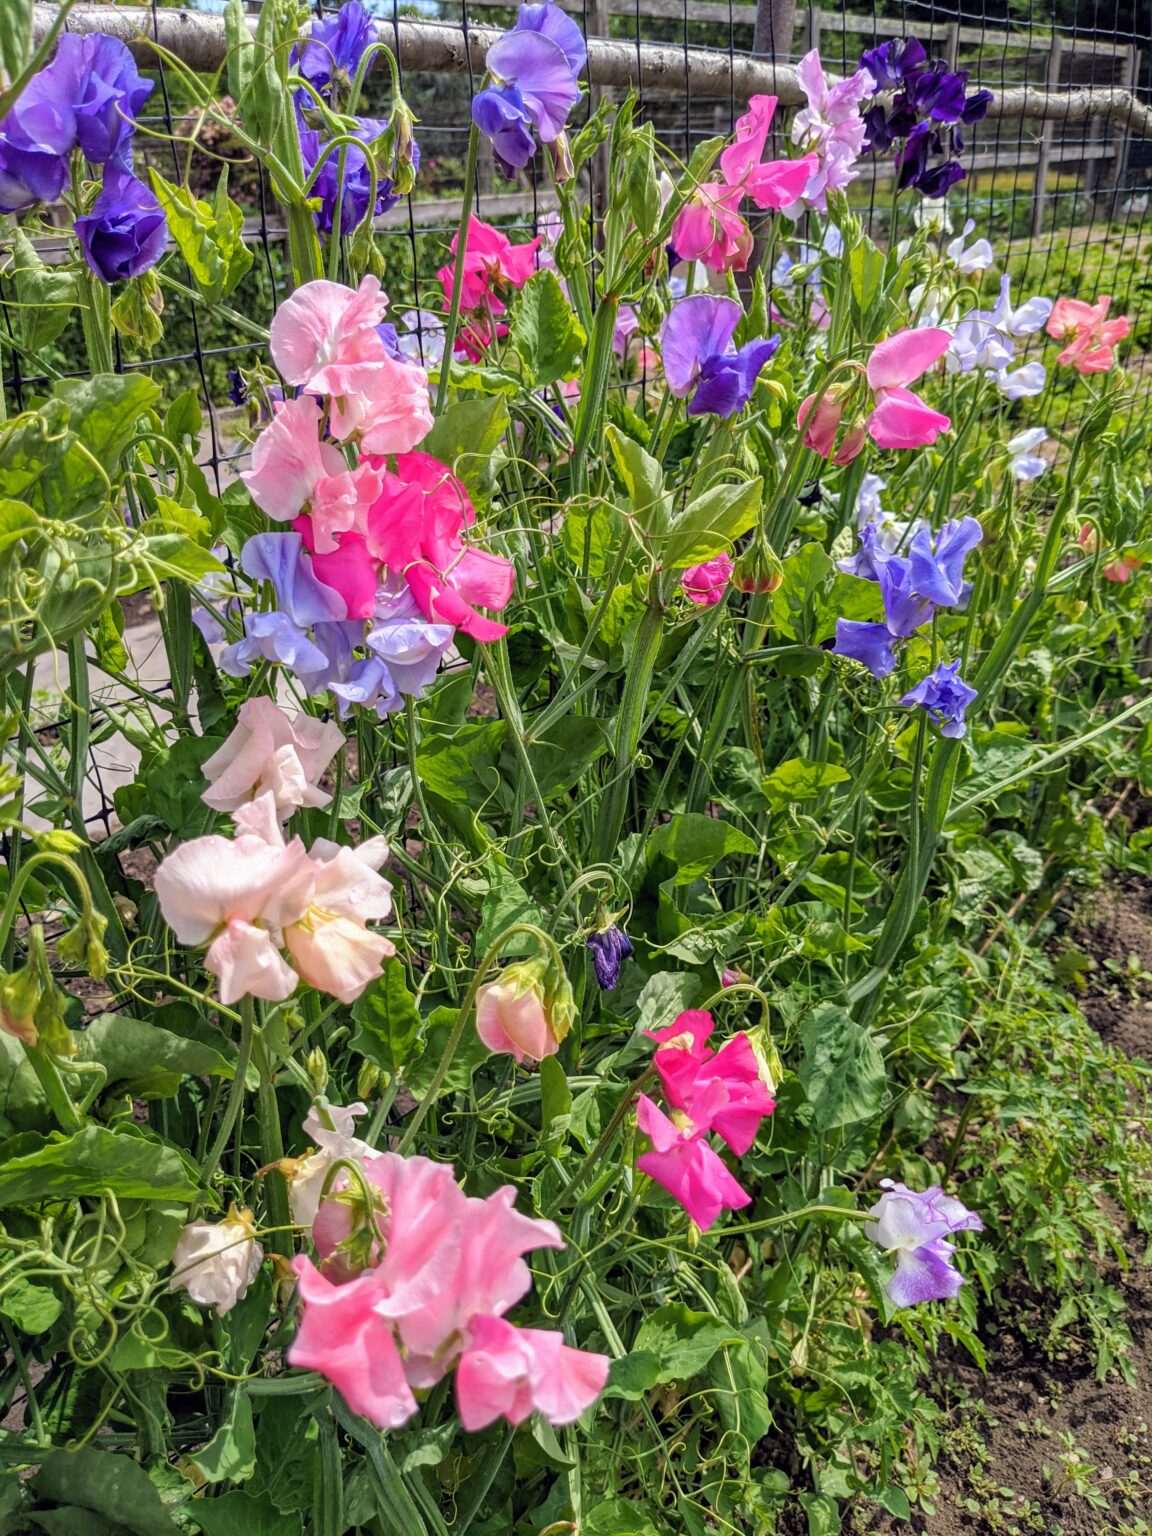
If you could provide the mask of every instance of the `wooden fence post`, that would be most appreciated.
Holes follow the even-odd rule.
[[[1046,118],[1042,127],[1034,183],[1034,197],[1031,228],[1031,236],[1036,239],[1042,234],[1047,186],[1053,137],[1053,121]],[[1062,60],[1063,40],[1060,34],[1054,31],[1052,37],[1049,51],[1046,84],[1048,90],[1053,91],[1059,85]]]
[[[1115,150],[1113,166],[1110,177],[1110,190],[1107,215],[1110,221],[1116,218],[1118,201],[1124,182],[1124,174],[1131,138],[1130,130],[1124,129],[1115,137]],[[1140,52],[1133,44],[1127,48],[1122,67],[1121,84],[1125,89],[1132,90],[1138,78]]]

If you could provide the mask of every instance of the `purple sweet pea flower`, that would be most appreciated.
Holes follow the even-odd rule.
[[[129,172],[110,165],[105,170],[102,188],[90,211],[76,220],[75,229],[86,261],[91,270],[106,283],[135,278],[156,264],[166,250],[168,231],[166,216],[153,192]]]
[[[893,644],[896,637],[884,622],[865,622],[837,619],[833,652],[860,661],[877,680],[887,676],[894,670],[896,663]]]
[[[0,130],[0,214],[24,212],[39,202],[52,203],[61,195],[67,172],[66,154],[26,148],[14,142],[6,128]]]
[[[310,196],[319,199],[321,205],[314,215],[317,226],[324,233],[331,232],[336,216],[336,204],[340,202],[341,235],[350,235],[368,216],[372,185],[367,151],[347,144],[326,154],[310,191]],[[324,152],[319,132],[303,128],[300,132],[301,150],[306,173],[311,173]],[[374,216],[387,212],[398,200],[394,182],[387,176],[377,174]],[[383,120],[358,119],[354,134],[367,146],[389,126]],[[414,140],[411,145],[413,168],[418,171],[420,160],[419,146]],[[339,173],[342,150],[344,154],[343,178]]]
[[[343,597],[316,577],[310,556],[304,551],[302,536],[296,532],[270,532],[254,535],[247,540],[241,553],[240,562],[242,570],[255,580],[267,580],[272,584],[278,607],[294,624],[305,627],[322,622],[347,619],[347,607]]]
[[[918,115],[929,117],[936,123],[951,124],[960,119],[965,109],[965,91],[968,77],[967,72],[952,72],[944,70],[927,70],[918,72],[906,81],[905,92],[909,105]]]
[[[959,662],[947,664],[943,663],[900,699],[901,706],[920,705],[939,726],[943,737],[960,738],[966,734],[965,710],[977,696],[977,691],[965,684],[958,675]]]
[[[326,657],[305,632],[283,612],[247,613],[244,622],[245,638],[222,651],[219,663],[221,669],[230,675],[240,677],[245,675],[254,663],[262,659],[283,665],[296,672],[313,672],[325,666]]]
[[[140,109],[154,89],[154,83],[142,77],[131,54],[123,41],[98,32],[84,37],[66,33],[61,36],[55,58],[43,76],[59,73],[60,85],[73,84],[74,92],[72,100],[79,146],[89,163],[113,165],[130,171],[133,157],[131,143]]]
[[[947,160],[941,164],[923,171],[913,184],[926,199],[942,199],[954,185],[965,179],[966,172],[963,166],[956,160]]]
[[[882,526],[875,522],[866,522],[860,531],[860,547],[854,555],[837,563],[838,569],[846,574],[855,575],[865,579],[878,582],[880,578],[879,567],[895,556],[895,548],[887,547],[883,535]]]
[[[326,100],[330,100],[335,89],[340,94],[353,79],[365,52],[378,38],[377,27],[368,10],[357,0],[347,0],[333,18],[314,20],[309,38],[293,49],[291,59],[294,69]]]
[[[689,415],[714,414],[729,417],[746,405],[759,373],[779,345],[779,338],[751,340],[738,350],[732,346],[732,337],[743,315],[740,305],[733,299],[707,294],[687,296],[672,306],[661,333],[661,348],[665,377],[671,393],[678,398],[692,397],[686,410]]]
[[[961,115],[961,121],[966,124],[970,124],[983,120],[987,115],[990,106],[994,98],[992,92],[987,89],[981,89],[966,98],[964,109]]]
[[[896,1269],[885,1291],[895,1306],[909,1306],[924,1302],[954,1298],[965,1281],[951,1264],[956,1245],[947,1240],[951,1234],[965,1230],[983,1231],[982,1221],[956,1198],[946,1195],[938,1185],[920,1193],[909,1189],[903,1184],[885,1178],[880,1185],[884,1192],[868,1214],[873,1219],[864,1226],[865,1237],[896,1258]]]
[[[498,39],[488,52],[486,63],[493,84],[477,95],[472,106],[473,122],[491,141],[496,153],[506,165],[517,169],[527,164],[535,149],[533,129],[544,143],[553,143],[564,130],[569,114],[581,97],[577,78],[587,59],[587,45],[575,21],[549,0],[543,4],[521,4],[516,25]]]
[[[444,655],[452,643],[455,631],[453,625],[430,623],[423,617],[406,583],[396,577],[389,586],[380,588],[375,615],[367,630],[366,645],[376,658],[386,665],[400,693],[418,699],[433,682]]]
[[[594,968],[598,983],[602,990],[614,990],[617,985],[623,960],[633,955],[633,945],[623,929],[614,923],[606,928],[593,932],[588,937],[586,943],[592,954]]]
[[[959,520],[948,520],[941,528],[934,542],[929,527],[920,527],[912,537],[909,553],[912,585],[917,594],[940,607],[951,607],[960,602],[965,590],[963,569],[967,554],[982,541],[982,528],[977,518],[966,516]]]
[[[908,75],[924,67],[928,61],[924,46],[915,38],[902,37],[892,39],[880,46],[863,52],[860,59],[860,66],[869,72],[875,81],[877,90],[895,89],[902,84]]]
[[[894,635],[906,639],[932,617],[933,604],[916,589],[909,558],[894,556],[877,563],[877,579],[881,589],[888,626]]]

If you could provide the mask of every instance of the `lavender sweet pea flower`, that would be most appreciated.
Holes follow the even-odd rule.
[[[617,985],[623,960],[631,956],[634,952],[632,943],[622,928],[614,923],[606,928],[591,933],[585,942],[592,954],[594,968],[598,983],[602,990],[614,990]]]
[[[879,518],[866,522],[860,529],[860,546],[856,553],[846,559],[837,562],[838,569],[847,574],[878,582],[880,578],[879,571],[881,564],[894,557],[898,546],[898,540],[893,540],[887,527],[891,519],[881,510]]]
[[[240,562],[242,570],[255,580],[267,580],[272,584],[278,607],[294,624],[305,627],[326,621],[347,619],[347,607],[343,597],[316,577],[310,556],[304,551],[302,536],[296,532],[269,532],[255,535],[247,540],[241,553]]]
[[[52,78],[43,69],[28,83],[13,109],[0,122],[0,213],[23,212],[39,201],[52,202],[60,195],[67,173],[67,159],[76,143],[77,127],[73,101],[80,87],[74,73],[71,79]],[[71,39],[67,33],[60,44]]]
[[[730,417],[746,405],[759,373],[779,345],[779,338],[751,340],[738,350],[732,346],[732,336],[743,315],[740,305],[733,299],[701,293],[681,300],[672,306],[661,333],[661,350],[666,381],[672,394],[679,398],[692,397],[686,409],[689,415],[714,414]]]
[[[1009,275],[1005,275],[1001,282],[997,303],[991,311],[976,311],[977,317],[987,321],[1014,338],[1038,333],[1046,323],[1054,307],[1053,301],[1043,296],[1035,296],[1016,308],[1012,307]]]
[[[26,148],[14,142],[7,130],[0,130],[0,213],[6,214],[23,212],[40,202],[52,203],[61,195],[67,173],[67,160],[65,154]]]
[[[958,324],[953,334],[946,358],[947,371],[964,373],[982,371],[999,374],[1015,359],[1014,341],[989,320],[986,313],[973,311]]]
[[[399,693],[419,699],[434,680],[444,655],[451,646],[455,632],[453,625],[431,623],[424,619],[406,583],[396,577],[390,584],[381,588],[378,596],[376,612],[366,635],[366,646],[387,668]]]
[[[398,317],[406,329],[398,333],[397,343],[400,355],[409,361],[419,363],[427,367],[434,367],[443,360],[444,350],[445,316],[424,310],[407,310]]]
[[[56,76],[62,89],[69,83],[74,87],[72,102],[76,121],[77,142],[89,163],[114,165],[124,170],[131,170],[132,156],[131,142],[141,108],[154,88],[154,83],[143,78],[128,48],[118,39],[97,32],[84,37],[66,32],[60,39],[56,55],[42,77]]]
[[[881,494],[887,487],[887,482],[883,477],[866,471],[862,478],[857,493],[855,505],[858,531],[862,534],[868,524],[881,521],[888,516],[881,502]]]
[[[1039,396],[1045,389],[1047,376],[1045,368],[1040,362],[1032,361],[1013,371],[1005,371],[997,376],[997,387],[1005,399],[1012,401]]]
[[[966,247],[965,242],[976,227],[976,220],[968,219],[965,223],[961,234],[946,245],[945,253],[950,262],[963,274],[967,275],[985,270],[994,262],[994,252],[988,240],[984,238],[978,239]]]
[[[832,649],[834,653],[847,656],[862,663],[876,679],[882,679],[893,671],[896,664],[893,643],[896,637],[885,623],[837,619],[835,639]]]
[[[471,110],[474,123],[490,140],[497,155],[510,167],[522,168],[535,152],[533,129],[544,143],[553,143],[563,131],[572,108],[581,99],[577,78],[588,56],[585,41],[577,24],[550,0],[546,4],[521,5],[515,28],[501,36],[488,52],[486,63],[493,84],[475,96]]]
[[[923,708],[939,727],[943,736],[951,738],[962,738],[966,733],[965,714],[967,707],[977,696],[977,691],[966,685],[958,675],[959,662],[941,664],[910,691],[901,698],[900,703],[907,707],[917,705]]]
[[[372,183],[367,151],[350,145],[342,147],[344,154],[343,177],[340,172],[341,148],[324,155],[320,133],[303,128],[299,133],[305,171],[310,174],[317,164],[323,159],[309,194],[321,202],[314,215],[318,229],[326,233],[332,230],[339,201],[341,233],[348,236],[368,217]],[[387,212],[399,200],[393,180],[387,176],[377,174],[374,216]],[[381,120],[359,119],[354,130],[356,136],[367,146],[387,129],[387,124]],[[411,150],[414,169],[419,169],[419,145],[413,140]]]
[[[377,27],[368,10],[357,0],[346,0],[334,18],[314,20],[309,39],[293,48],[291,61],[299,75],[310,83],[325,100],[330,100],[335,86],[338,92],[353,79],[365,52],[378,38]]]
[[[970,515],[958,520],[949,520],[941,528],[935,540],[927,527],[920,528],[911,539],[909,560],[912,585],[916,593],[940,607],[953,607],[960,601],[964,593],[963,567],[968,553],[981,542],[983,536],[980,522]]]
[[[222,651],[219,663],[221,670],[233,676],[244,676],[254,663],[262,659],[285,666],[297,672],[313,672],[324,667],[325,656],[302,629],[282,612],[247,613],[244,622],[245,638]]]
[[[1042,426],[1023,431],[1006,444],[1011,471],[1015,479],[1026,482],[1039,478],[1049,467],[1049,462],[1035,452],[1048,438],[1048,433]]]
[[[163,255],[167,245],[168,231],[166,216],[153,192],[132,174],[109,165],[105,170],[102,188],[89,212],[76,220],[75,229],[85,260],[92,271],[106,283],[136,278],[153,266]]]
[[[981,1219],[955,1198],[944,1194],[939,1185],[922,1192],[911,1191],[903,1184],[887,1179],[880,1181],[884,1193],[868,1213],[872,1220],[863,1227],[866,1237],[896,1259],[896,1269],[885,1290],[895,1306],[907,1306],[929,1301],[955,1298],[964,1282],[951,1263],[956,1246],[947,1240],[951,1234],[964,1230],[983,1231]]]
[[[894,635],[906,639],[932,617],[933,604],[918,591],[912,575],[911,562],[907,557],[893,556],[879,562],[876,567],[878,581],[881,589],[888,626]]]
[[[777,349],[781,338],[758,339],[747,343],[735,352],[706,358],[701,367],[698,386],[686,409],[687,416],[712,414],[728,418],[739,412],[748,403],[760,373]]]

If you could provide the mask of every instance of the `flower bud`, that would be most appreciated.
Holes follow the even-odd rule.
[[[365,1100],[372,1098],[385,1086],[389,1080],[387,1076],[375,1063],[366,1060],[362,1064],[358,1074],[357,1081],[356,1094],[358,1099]]]
[[[553,177],[556,183],[561,184],[574,178],[575,172],[567,134],[562,131],[547,147],[551,156]]]
[[[759,1077],[773,1097],[783,1074],[783,1064],[766,1025],[758,1025],[746,1031],[746,1037],[756,1059]]]
[[[63,935],[57,942],[57,957],[67,965],[82,967],[93,980],[101,980],[107,975],[108,963],[107,951],[103,943],[103,935],[107,925],[107,919],[93,911],[86,919],[81,919],[74,929]]]
[[[484,985],[478,990],[476,1006],[476,1027],[481,1040],[492,1052],[512,1054],[518,1062],[526,1058],[537,1061],[555,1053],[574,1021],[576,1013],[572,992],[566,976],[552,962],[539,959],[508,965],[497,980]]]
[[[28,966],[14,972],[0,974],[0,1029],[29,1046],[37,1045],[38,1035],[35,1014],[39,998],[39,983]]]
[[[780,560],[766,542],[757,538],[750,547],[739,555],[732,571],[731,582],[736,589],[747,594],[762,594],[775,592],[783,580],[783,570]]]
[[[324,1093],[329,1080],[328,1064],[324,1053],[319,1047],[314,1047],[308,1052],[305,1063],[306,1070],[318,1094]]]

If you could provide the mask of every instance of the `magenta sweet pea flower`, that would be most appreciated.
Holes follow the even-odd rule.
[[[658,1044],[653,1060],[669,1104],[690,1116],[695,1126],[716,1132],[739,1157],[750,1149],[762,1120],[771,1114],[776,1106],[761,1076],[759,1064],[746,1034],[740,1031],[715,1052],[707,1045],[715,1026],[711,1014],[702,1010],[687,1010],[665,1029],[644,1032]]]
[[[712,559],[683,571],[680,581],[684,592],[693,603],[699,606],[713,606],[721,602],[731,579],[734,563],[728,552],[722,552]]]
[[[898,332],[874,348],[867,365],[866,378],[875,395],[875,406],[866,426],[869,434],[881,448],[909,448],[930,445],[951,425],[949,417],[934,411],[906,387],[922,376],[947,350],[951,341],[950,333],[937,327]]]
[[[637,1158],[636,1167],[668,1191],[684,1208],[701,1231],[707,1230],[723,1210],[738,1210],[751,1203],[751,1197],[742,1187],[708,1143],[706,1131],[699,1131],[690,1124],[683,1130],[644,1094],[638,1099],[637,1114],[639,1127],[652,1143],[652,1149]]]
[[[964,1230],[983,1231],[982,1221],[956,1198],[946,1195],[938,1185],[918,1193],[891,1179],[881,1180],[882,1195],[869,1213],[872,1220],[864,1226],[865,1235],[896,1260],[896,1269],[885,1290],[895,1306],[908,1306],[934,1300],[953,1299],[965,1282],[952,1264],[955,1245],[947,1240],[952,1234]]]

